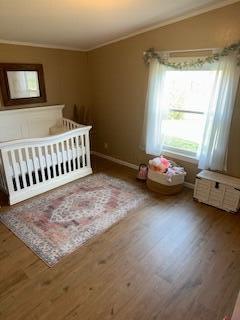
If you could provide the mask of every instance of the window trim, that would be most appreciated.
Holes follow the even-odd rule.
[[[187,150],[174,147],[168,145],[164,145],[164,149],[169,152],[178,154],[182,154],[183,156],[187,156],[193,158],[197,158],[197,154],[198,153]]]
[[[190,109],[188,110],[184,109],[180,109],[170,108],[169,111],[177,112],[188,113],[195,114],[199,114],[204,115],[205,113],[206,112],[198,111],[191,111]]]
[[[192,156],[181,153],[175,151],[171,151],[164,146],[162,154],[165,156],[170,157],[174,159],[181,160],[190,163],[194,164],[198,164],[199,161],[197,157]]]

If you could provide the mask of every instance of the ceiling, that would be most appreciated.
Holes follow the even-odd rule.
[[[213,9],[237,1],[225,0],[43,0],[39,1],[35,0],[0,0],[0,39],[8,41],[21,42],[43,45],[43,46],[69,48],[83,50],[88,50],[130,35],[135,33],[139,33],[145,29],[153,27],[157,25],[166,23],[173,19],[181,18],[185,15],[194,14]]]

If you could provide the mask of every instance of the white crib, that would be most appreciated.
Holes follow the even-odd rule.
[[[26,109],[4,111],[0,112],[0,185],[1,190],[9,196],[9,203],[13,204],[44,192],[74,180],[92,173],[90,158],[89,133],[91,126],[83,126],[62,117],[62,110],[64,106],[53,106],[49,107],[45,107]],[[8,117],[13,123],[12,125],[7,123]],[[12,131],[16,132],[14,141]],[[35,136],[27,139],[26,136]],[[48,132],[48,137],[44,135]],[[35,137],[38,133],[39,138]],[[11,140],[6,138],[10,136]],[[5,141],[2,142],[3,137]]]

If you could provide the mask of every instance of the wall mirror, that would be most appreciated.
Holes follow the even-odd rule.
[[[3,102],[5,106],[10,106],[46,102],[46,95],[44,79],[43,68],[41,64],[27,64],[5,63],[0,63],[0,84]]]

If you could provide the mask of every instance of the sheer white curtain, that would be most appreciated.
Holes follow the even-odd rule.
[[[199,164],[199,169],[226,170],[227,149],[230,129],[232,116],[236,95],[240,73],[240,67],[237,66],[237,58],[236,53],[222,58],[214,64],[205,64],[197,70],[216,70],[214,83],[208,111],[206,117],[204,133],[201,147],[198,152]],[[164,126],[169,113],[165,87],[166,85],[166,72],[172,68],[161,65],[156,59],[152,59],[150,63],[148,90],[146,100],[144,122],[143,128],[142,145],[147,154],[156,155],[160,155],[163,150],[163,146],[165,129]]]
[[[232,116],[236,95],[240,73],[240,69],[237,65],[237,59],[235,54],[234,54],[221,58],[218,63],[211,66],[216,72],[212,95],[206,118],[203,140],[199,155],[199,169],[210,169],[223,171],[227,169],[227,149],[230,129]]]
[[[146,152],[147,154],[156,155],[160,155],[162,151],[163,147],[164,135],[164,120],[166,120],[168,116],[168,107],[166,102],[165,89],[164,91],[165,82],[167,67],[159,63],[156,59],[152,59],[150,63],[149,69],[149,73],[148,90],[146,100],[144,121],[143,130],[142,143],[142,147]]]

